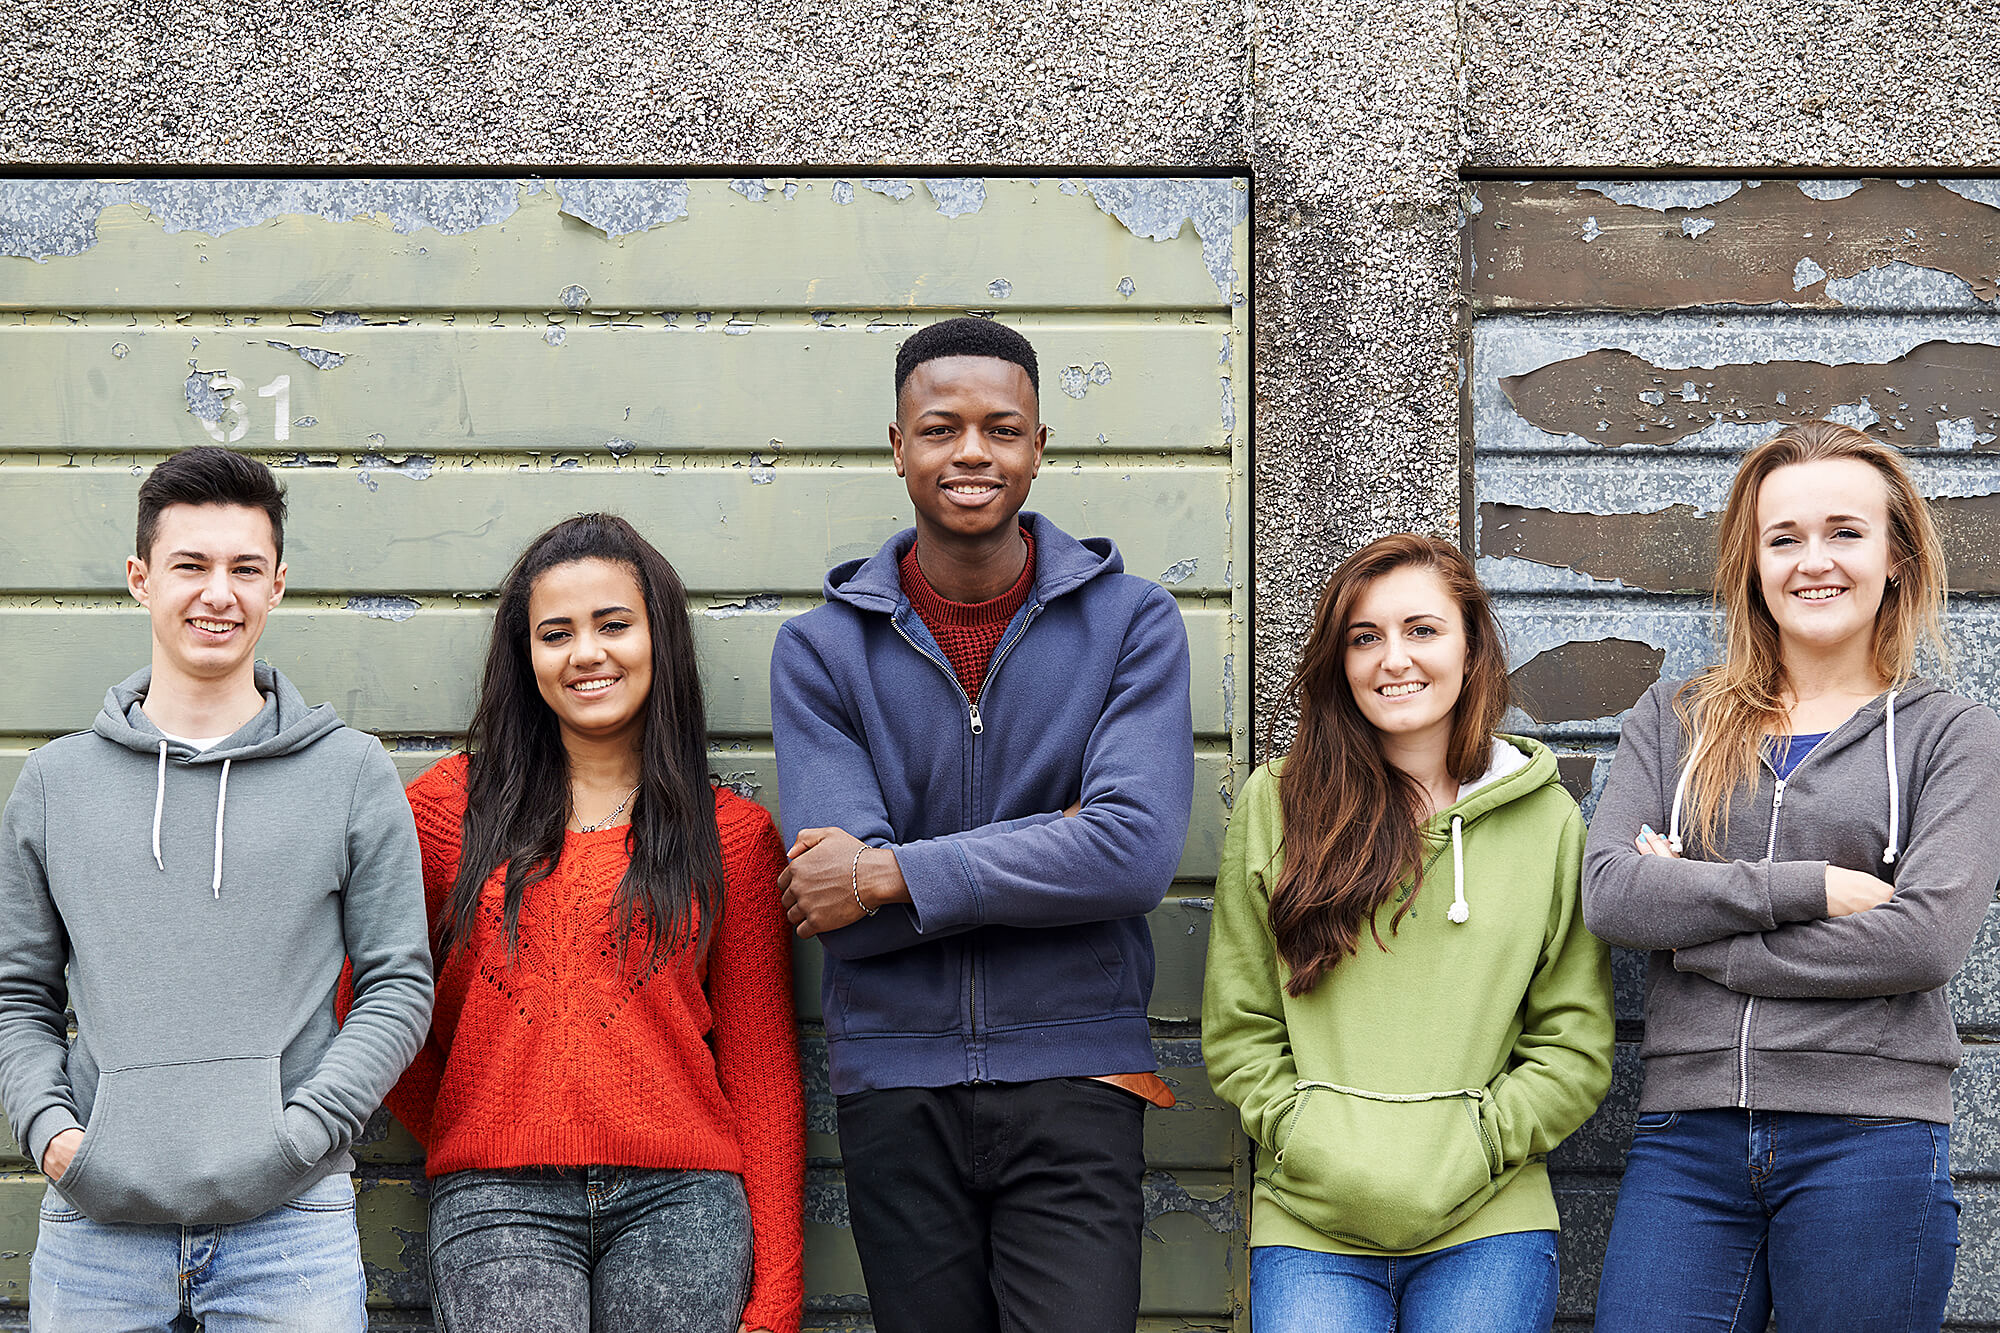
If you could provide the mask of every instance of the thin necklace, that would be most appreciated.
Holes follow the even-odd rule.
[[[640,790],[641,783],[633,788],[605,817],[594,823],[579,823],[579,832],[592,833],[607,827],[624,811],[631,800]]]

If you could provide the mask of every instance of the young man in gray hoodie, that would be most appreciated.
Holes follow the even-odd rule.
[[[147,1333],[200,1323],[210,1333],[256,1328],[356,1333],[367,1325],[348,1147],[425,1038],[433,996],[415,827],[392,764],[374,739],[344,726],[328,704],[309,708],[291,683],[252,656],[263,625],[284,592],[283,492],[265,466],[230,450],[203,446],[161,462],[140,488],[136,554],[126,563],[129,589],[151,618],[152,664],[111,689],[94,725],[32,752],[0,821],[0,1095],[19,1145],[48,1177],[30,1283],[30,1328],[41,1333]],[[333,1004],[345,958],[353,960],[353,1009],[337,1026]],[[65,1000],[76,1014],[77,1036],[66,1040]]]

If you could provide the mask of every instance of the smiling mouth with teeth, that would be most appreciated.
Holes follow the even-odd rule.
[[[192,618],[189,622],[199,629],[214,633],[224,633],[236,628],[234,623],[230,622],[197,618]]]
[[[612,679],[604,679],[600,678],[591,680],[572,683],[569,687],[574,692],[589,694],[601,692],[617,682]]]
[[[1423,682],[1407,682],[1383,686],[1376,692],[1384,697],[1393,698],[1405,697],[1427,688],[1427,684]]]
[[[1793,595],[1804,600],[1827,600],[1841,595],[1845,590],[1838,588],[1813,588],[1798,591]]]

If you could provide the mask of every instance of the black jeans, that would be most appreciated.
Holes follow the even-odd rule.
[[[839,1124],[850,1219],[878,1333],[1130,1333],[1137,1321],[1143,1200],[1143,1101],[1111,1085],[1087,1079],[1056,1079],[1027,1083],[868,1091],[839,1097]]]

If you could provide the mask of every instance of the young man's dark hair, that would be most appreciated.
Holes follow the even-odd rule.
[[[783,625],[773,654],[772,694],[783,824],[795,840],[780,889],[797,934],[820,937],[827,953],[823,996],[851,1223],[878,1333],[1132,1331],[1138,1309],[1145,1103],[1173,1101],[1154,1069],[1146,1014],[1154,963],[1146,919],[1170,883],[1184,846],[1192,800],[1193,767],[1187,638],[1174,598],[1158,584],[1128,575],[1109,540],[1072,538],[1042,516],[1021,512],[1045,449],[1032,347],[1016,332],[990,321],[958,318],[912,336],[898,356],[896,419],[888,434],[917,522],[871,557],[830,571],[825,605]]]
[[[287,509],[284,489],[266,465],[221,446],[199,446],[176,453],[154,467],[139,488],[135,549],[139,559],[150,560],[162,510],[173,504],[236,506],[263,510],[270,522],[276,559],[282,563]]]
[[[989,319],[968,316],[951,319],[924,328],[906,340],[898,350],[895,371],[895,388],[899,397],[912,372],[921,364],[939,358],[965,356],[994,358],[1020,366],[1026,373],[1030,386],[1039,392],[1038,358],[1032,345],[1027,338],[1012,328]]]
[[[33,750],[0,819],[0,1096],[20,1148],[49,1181],[30,1273],[31,1329],[221,1327],[235,1310],[257,1308],[283,1327],[361,1333],[367,1323],[348,1148],[424,1041],[433,995],[419,851],[411,812],[387,752],[254,657],[260,634],[285,591],[278,546],[283,494],[264,465],[225,450],[202,447],[163,461],[143,486],[137,552],[126,560],[128,589],[150,619],[151,663],[110,689],[93,726]],[[353,1004],[337,1024],[335,995],[351,960]],[[65,1004],[78,1016],[75,1038],[65,1041]]]

